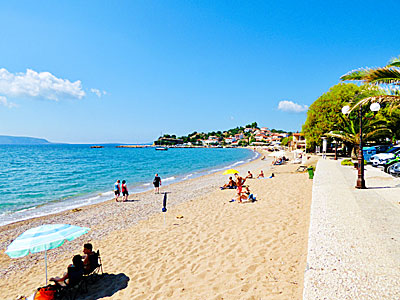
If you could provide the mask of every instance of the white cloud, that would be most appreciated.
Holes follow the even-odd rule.
[[[103,90],[103,91],[98,90],[100,89],[91,88],[90,91],[95,94],[100,98],[102,95],[106,95],[107,93],[107,92]]]
[[[308,106],[306,105],[301,105],[291,101],[283,100],[285,101],[280,101],[278,105],[278,110],[284,111],[287,112],[293,112],[298,113],[303,112],[308,110]]]
[[[9,108],[17,107],[18,106],[14,103],[8,101],[6,97],[2,96],[0,96],[0,105],[2,105]]]
[[[66,79],[58,78],[50,73],[48,72],[37,72],[28,68],[25,73],[11,73],[4,68],[0,68],[0,93],[9,97],[15,97],[22,96],[36,98],[44,98],[57,101],[61,98],[76,98],[81,99],[86,95],[84,90],[82,88],[81,81],[79,80],[72,82]]]

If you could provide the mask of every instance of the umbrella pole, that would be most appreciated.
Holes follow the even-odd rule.
[[[46,286],[47,284],[47,250],[45,250],[45,267],[46,281]]]

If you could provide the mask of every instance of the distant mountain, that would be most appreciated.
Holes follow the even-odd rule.
[[[47,144],[51,144],[50,142],[45,139],[29,137],[20,137],[10,136],[0,135],[0,144],[27,145],[32,145]]]

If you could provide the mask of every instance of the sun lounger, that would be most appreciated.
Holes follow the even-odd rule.
[[[297,172],[305,172],[307,170],[307,166],[301,165],[303,166],[299,166],[296,171]]]

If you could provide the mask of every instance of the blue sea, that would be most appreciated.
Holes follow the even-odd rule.
[[[117,148],[113,145],[107,145],[99,149],[91,149],[89,145],[0,145],[0,226],[13,222],[108,200],[113,198],[113,184],[118,179],[127,181],[130,193],[146,191],[152,188],[151,184],[156,172],[160,175],[164,185],[196,177],[229,168],[256,158],[257,154],[250,150],[246,149],[212,148],[171,148],[167,151],[157,151],[153,148]]]

